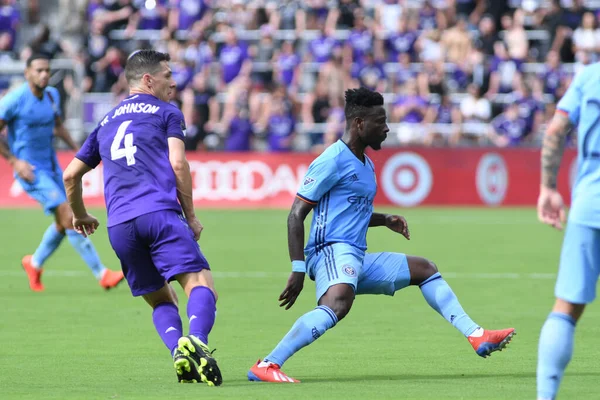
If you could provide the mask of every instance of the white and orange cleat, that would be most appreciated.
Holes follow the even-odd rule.
[[[508,329],[498,330],[483,330],[483,334],[480,336],[469,336],[468,339],[471,344],[478,355],[485,358],[495,351],[502,351],[511,340],[516,333],[513,327]]]
[[[273,382],[276,383],[300,383],[300,381],[295,379],[288,376],[280,370],[280,366],[271,362],[258,360],[256,364],[250,369],[247,375],[249,381]]]
[[[107,290],[115,287],[124,280],[124,275],[122,271],[114,271],[107,268],[104,272],[99,282],[100,286]]]
[[[41,277],[43,270],[42,268],[35,268],[32,264],[31,259],[32,261],[32,255],[27,255],[22,258],[22,266],[26,273],[28,277],[30,287],[32,291],[40,292],[44,290],[44,286],[41,282]]]

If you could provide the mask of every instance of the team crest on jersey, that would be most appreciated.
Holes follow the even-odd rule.
[[[355,268],[350,265],[346,264],[348,265],[344,265],[342,268],[343,273],[350,277],[352,277],[356,276],[356,272]]]
[[[181,129],[184,136],[186,136],[186,127],[185,122],[183,119],[181,122]]]
[[[309,190],[310,189],[313,187],[316,181],[316,180],[310,177],[306,177],[303,183],[303,189]]]

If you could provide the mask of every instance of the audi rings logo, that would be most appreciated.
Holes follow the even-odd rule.
[[[387,197],[395,204],[405,207],[419,205],[429,194],[433,183],[431,170],[425,159],[416,153],[408,152],[397,154],[388,159],[382,170],[382,184],[383,190]]]
[[[299,184],[307,169],[307,165],[299,165],[295,172],[289,164],[283,164],[273,167],[261,161],[256,160],[244,161],[220,161],[212,160],[207,162],[189,161],[194,183],[194,197],[199,200],[207,200],[216,201],[220,200],[235,201],[243,200],[256,201],[263,200],[283,192],[293,196],[297,191]]]
[[[481,158],[478,165],[476,175],[476,184],[478,193],[482,201],[489,205],[498,205],[503,201],[506,194],[508,182],[508,175],[506,165],[502,157],[495,153],[486,153]]]

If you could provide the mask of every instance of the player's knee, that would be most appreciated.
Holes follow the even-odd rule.
[[[73,229],[73,217],[71,209],[67,203],[62,203],[64,204],[59,205],[55,211],[55,216],[57,225],[59,225],[64,230],[69,229]]]
[[[338,321],[342,320],[349,312],[352,306],[354,299],[354,291],[352,287],[348,285],[337,285],[330,288],[324,296],[319,300],[319,305],[324,305],[328,307],[336,314]]]
[[[438,272],[438,269],[435,263],[427,259],[419,257],[409,257],[408,260],[409,267],[411,279],[410,282],[411,285],[419,285]]]

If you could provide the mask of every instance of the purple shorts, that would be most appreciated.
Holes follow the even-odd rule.
[[[198,272],[204,269],[210,269],[207,261],[201,251],[198,243],[194,240],[193,233],[183,216],[172,210],[162,210],[142,215],[123,223],[107,228],[110,242],[121,263],[122,270],[134,296],[139,296],[159,290],[165,285],[165,281],[172,281],[176,275],[183,273]]]

